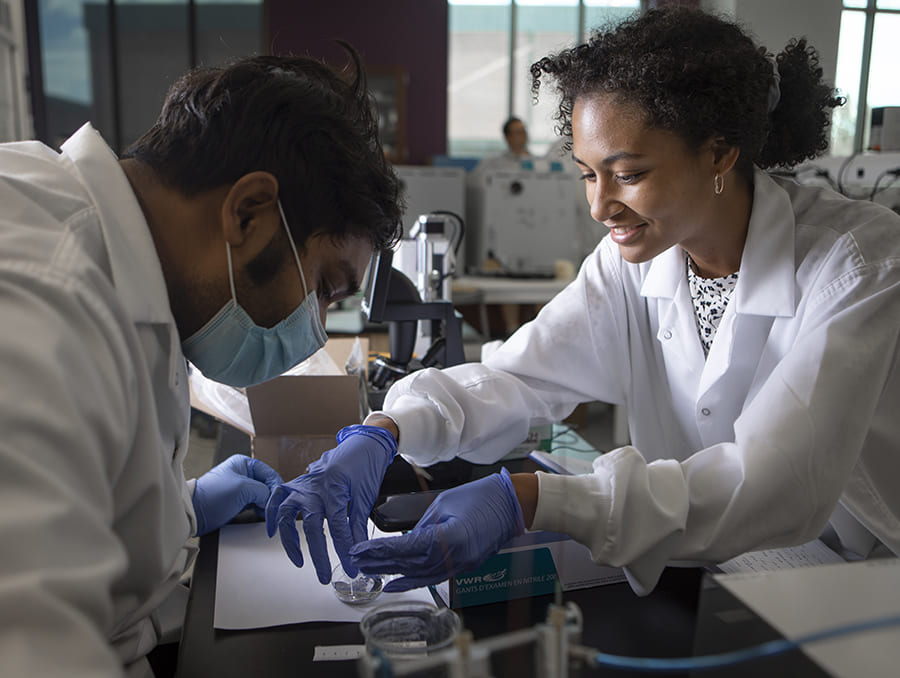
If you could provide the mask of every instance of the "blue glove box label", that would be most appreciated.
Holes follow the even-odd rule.
[[[554,593],[558,583],[564,591],[626,581],[622,569],[594,564],[588,548],[561,534],[546,532],[530,532],[512,540],[475,570],[455,575],[450,582],[450,607],[457,608]]]
[[[451,599],[455,608],[545,594],[553,592],[558,578],[550,551],[546,547],[532,550],[509,553],[499,553],[491,557],[477,569],[454,577]]]

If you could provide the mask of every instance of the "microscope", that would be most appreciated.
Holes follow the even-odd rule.
[[[452,212],[440,211],[422,215],[416,221],[410,230],[410,238],[415,241],[416,255],[417,288],[423,301],[451,300],[451,278],[456,270],[456,259],[462,238],[462,219]]]
[[[408,255],[412,249],[414,256],[394,260],[394,267],[398,268],[414,282],[421,300],[426,303],[452,302],[451,289],[452,277],[456,273],[458,252],[462,241],[464,227],[462,219],[451,211],[436,211],[419,216],[410,228],[408,236],[401,240],[400,247]],[[419,322],[414,351],[419,356],[425,355],[439,335],[433,333],[431,323],[424,320]],[[410,263],[414,264],[410,271]]]
[[[420,278],[426,285],[426,295],[405,274],[393,267],[393,253],[390,249],[377,252],[370,264],[361,308],[370,322],[387,322],[389,335],[389,356],[377,356],[369,369],[369,398],[371,409],[380,409],[387,389],[396,380],[415,370],[433,366],[446,367],[465,362],[462,340],[462,322],[449,299],[444,299],[437,295],[437,286],[446,284],[444,274],[431,275],[427,273]],[[418,359],[414,359],[420,323],[425,323],[431,343]],[[446,253],[439,247],[423,248],[424,260],[435,266]],[[438,245],[433,231],[430,245]],[[427,226],[423,226],[425,234],[421,240],[428,240]]]

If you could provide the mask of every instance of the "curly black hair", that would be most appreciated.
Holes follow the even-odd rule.
[[[230,184],[251,171],[269,171],[279,180],[279,195],[295,241],[302,250],[310,236],[323,234],[339,240],[351,235],[367,238],[377,250],[391,246],[400,237],[403,203],[396,174],[384,155],[378,136],[377,110],[367,89],[365,73],[358,55],[347,43],[341,43],[352,59],[342,73],[312,58],[295,56],[259,56],[236,59],[221,66],[196,68],[180,78],[170,89],[155,125],[123,153],[123,157],[136,159],[149,165],[165,183],[187,197]]]
[[[556,129],[571,149],[573,107],[577,98],[606,92],[643,110],[648,126],[675,132],[692,148],[698,148],[705,141],[716,136],[741,150],[737,168],[745,177],[751,177],[754,164],[760,168],[789,167],[818,155],[827,150],[830,109],[845,103],[823,81],[817,55],[804,39],[792,40],[776,58],[780,93],[776,108],[770,111],[770,94],[776,82],[771,56],[734,22],[694,9],[682,7],[667,7],[636,15],[615,26],[596,31],[588,42],[544,58],[531,66],[533,94],[537,97],[544,74],[555,80],[559,101]]]

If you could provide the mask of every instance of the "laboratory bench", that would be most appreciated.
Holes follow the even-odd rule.
[[[666,568],[657,587],[646,597],[638,597],[625,582],[560,593],[562,603],[576,602],[583,614],[582,644],[606,653],[646,657],[680,657],[729,651],[780,638],[779,634],[713,580],[702,568]],[[213,628],[218,550],[218,531],[200,538],[200,550],[193,570],[189,603],[178,655],[177,678],[238,677],[291,678],[325,676],[332,678],[358,675],[356,660],[313,662],[316,646],[362,645],[363,639],[357,623],[314,622],[236,631]],[[546,620],[548,606],[556,600],[554,594],[467,607],[457,611],[475,640],[530,627]],[[697,675],[719,677],[792,676],[798,678],[820,678],[828,675],[798,650],[782,655],[724,669],[704,671]],[[499,470],[500,464],[476,465],[459,459],[429,468],[432,476],[429,487],[449,487]],[[521,648],[492,656],[493,676],[523,678],[535,675],[532,652]],[[389,469],[382,487],[382,495],[417,490],[422,481],[399,456]],[[247,451],[247,436],[224,425],[217,444],[216,458],[224,459],[235,451]],[[577,676],[636,676],[649,674],[614,668],[590,669],[583,667]],[[503,462],[511,472],[526,472],[540,469],[530,458]],[[665,675],[690,676],[695,674],[684,672]]]
[[[568,285],[572,281],[553,278],[534,278],[474,275],[454,277],[452,281],[451,294],[454,303],[458,303],[458,298],[465,294],[475,293],[479,302],[487,305],[500,304],[523,304],[542,305],[548,302]]]
[[[203,537],[191,587],[191,598],[181,643],[177,674],[179,678],[235,677],[258,676],[277,678],[357,676],[356,661],[312,662],[316,646],[355,645],[364,643],[358,624],[314,622],[248,630],[230,631],[213,629],[217,543],[218,535],[214,533]],[[576,601],[584,615],[583,643],[607,652],[645,656],[681,656],[692,652],[700,571],[692,569],[666,571],[659,588],[650,597],[638,598],[625,583],[563,593],[563,601]],[[545,621],[548,607],[554,600],[553,594],[465,608],[458,610],[464,626],[478,639],[517,629],[523,629]],[[531,675],[533,664],[530,652],[517,650],[494,657],[495,675],[525,677]],[[628,674],[599,672],[603,676]]]
[[[454,304],[469,325],[476,329],[484,340],[506,338],[523,324],[533,319],[540,308],[566,287],[569,281],[552,278],[510,278],[498,276],[457,276],[452,280],[451,295]]]

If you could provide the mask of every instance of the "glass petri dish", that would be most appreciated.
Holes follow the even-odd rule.
[[[370,603],[379,597],[383,591],[384,579],[379,575],[366,575],[361,572],[354,578],[349,577],[339,563],[333,570],[331,581],[335,596],[344,603],[352,605],[360,605]]]

